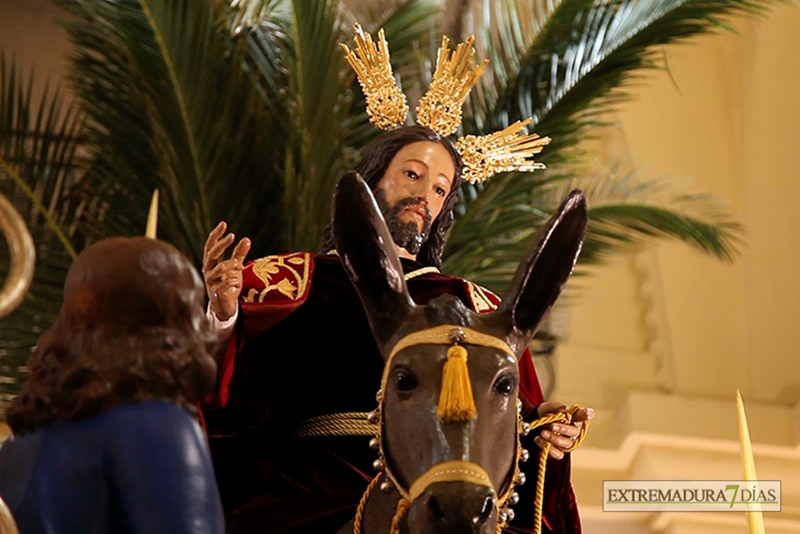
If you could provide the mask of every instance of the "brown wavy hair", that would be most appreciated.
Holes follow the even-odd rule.
[[[174,402],[195,413],[195,405],[213,386],[216,376],[216,364],[211,354],[216,339],[203,311],[204,287],[194,266],[172,245],[151,238],[109,238],[90,246],[77,257],[67,275],[63,305],[54,326],[44,333],[28,362],[29,378],[7,412],[6,419],[16,435],[30,432],[56,421],[88,418],[120,403],[159,399]]]
[[[458,197],[463,166],[462,159],[451,141],[428,128],[416,125],[394,129],[380,135],[368,146],[363,156],[354,169],[365,181],[373,192],[395,155],[404,147],[412,143],[428,141],[440,144],[449,152],[455,167],[455,176],[449,193],[444,202],[439,216],[433,221],[429,237],[417,253],[417,260],[423,264],[441,268],[442,256],[446,243],[446,234],[454,220],[453,210]],[[323,232],[322,251],[327,252],[335,247],[331,225],[327,225]]]

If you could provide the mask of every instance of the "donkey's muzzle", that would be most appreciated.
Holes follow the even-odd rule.
[[[409,526],[411,532],[443,534],[494,533],[496,521],[496,496],[494,490],[488,487],[467,482],[459,481],[457,482],[443,482],[430,485],[409,510]]]

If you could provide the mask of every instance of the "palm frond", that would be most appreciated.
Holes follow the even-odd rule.
[[[227,25],[233,34],[237,34],[247,30],[251,31],[257,28],[277,10],[281,8],[285,0],[229,0],[231,9],[227,13]]]
[[[334,185],[341,175],[355,163],[359,149],[379,133],[367,120],[363,97],[351,70],[344,60],[339,44],[349,40],[353,33],[352,24],[357,18],[338,2],[307,2],[296,0],[293,5],[290,33],[291,50],[287,51],[284,66],[288,76],[288,92],[294,96],[289,106],[291,127],[286,162],[286,220],[290,233],[289,244],[292,249],[316,250],[322,230],[329,222],[330,200]],[[409,63],[418,55],[419,43],[429,38],[437,8],[432,0],[409,0],[389,9],[374,9],[367,22],[375,28],[365,27],[369,32],[384,28],[388,38],[392,40],[393,61],[397,64]]]
[[[456,219],[450,233],[443,263],[443,271],[469,279],[500,293],[511,278],[533,234],[546,220],[554,207],[544,200],[558,188],[553,182],[541,181],[532,187],[526,175],[518,172],[494,177],[499,186],[491,188],[464,186],[462,190],[462,201],[469,202],[469,208]]]
[[[24,218],[34,239],[37,253],[37,263],[33,283],[21,306],[9,316],[0,321],[0,396],[0,413],[16,391],[25,374],[25,363],[40,334],[52,324],[59,310],[64,279],[75,253],[86,237],[79,230],[79,220],[86,207],[74,193],[80,181],[86,162],[79,151],[82,115],[74,106],[65,105],[59,90],[46,87],[41,95],[34,95],[33,76],[25,76],[15,64],[0,52],[0,194],[7,196]],[[6,247],[0,247],[0,280],[4,280],[9,273],[10,259]]]
[[[342,41],[342,11],[339,2],[309,2],[293,0],[289,32],[293,48],[286,53],[283,64],[288,74],[288,90],[292,97],[289,103],[289,136],[285,156],[285,217],[289,234],[289,245],[292,250],[316,250],[325,222],[319,215],[330,212],[330,198],[336,178],[341,174],[342,135],[341,126],[349,108],[346,91],[346,82],[341,75],[344,70],[344,61],[337,44]]]
[[[447,271],[477,281],[498,292],[502,292],[513,274],[533,235],[572,188],[581,188],[586,195],[589,206],[589,228],[579,264],[594,264],[606,262],[612,254],[642,246],[662,238],[676,239],[723,260],[731,261],[741,249],[743,229],[730,212],[709,194],[681,191],[666,179],[642,181],[636,171],[625,172],[622,163],[607,167],[603,166],[579,179],[570,178],[577,173],[553,171],[547,180],[540,178],[536,185],[527,180],[531,175],[511,174],[500,177],[501,187],[485,190],[474,200],[465,216],[456,220],[444,264]]]
[[[224,16],[209,3],[186,0],[122,0],[118,2],[58,0],[74,17],[64,23],[76,48],[70,77],[91,120],[90,144],[96,162],[87,179],[88,192],[102,204],[96,223],[106,235],[140,233],[143,228],[150,194],[155,187],[162,191],[161,219],[162,237],[199,261],[206,235],[219,218],[227,218],[231,227],[254,238],[257,247],[276,248],[275,238],[279,229],[277,219],[280,179],[263,179],[266,172],[276,171],[283,151],[280,139],[272,139],[270,125],[277,108],[266,106],[246,62],[249,43],[245,36],[231,37],[224,24]],[[248,221],[245,213],[263,213],[258,225]]]
[[[578,142],[593,133],[645,69],[657,68],[661,46],[724,27],[728,16],[761,13],[783,0],[528,0],[447,1],[450,14],[472,4],[456,21],[441,19],[442,0],[389,0],[364,3],[352,12],[339,0],[54,0],[72,15],[64,24],[75,47],[70,78],[81,109],[62,105],[55,91],[35,102],[30,81],[2,59],[0,93],[0,189],[26,214],[40,254],[34,287],[20,310],[4,322],[0,353],[2,365],[20,366],[3,352],[26,353],[55,315],[70,256],[100,236],[142,234],[153,188],[162,191],[159,234],[199,262],[207,232],[221,218],[239,235],[253,238],[253,256],[288,250],[315,250],[330,213],[330,195],[339,176],[353,165],[363,147],[379,133],[366,119],[363,96],[337,45],[352,37],[352,23],[358,19],[370,33],[384,27],[391,45],[393,65],[411,104],[428,87],[442,27],[479,35],[479,58],[489,57],[493,64],[466,105],[463,133],[487,134],[521,118],[534,117],[532,129],[554,140],[540,157],[551,168],[543,173],[502,175],[481,186],[465,186],[445,257],[445,269],[498,290],[507,283],[532,234],[559,203],[567,187],[581,186],[589,195],[591,223],[581,262],[602,262],[613,252],[661,238],[679,239],[724,260],[734,257],[741,243],[741,227],[707,196],[671,191],[664,181],[643,182],[618,168],[582,174],[575,165]]]
[[[724,21],[732,15],[761,14],[782,0],[665,0],[657,2],[644,2],[637,0],[612,0],[601,2],[590,0],[564,0],[559,3],[547,2],[550,14],[545,24],[522,27],[514,25],[513,14],[524,2],[517,0],[496,3],[505,6],[510,15],[493,19],[492,33],[510,41],[508,53],[496,54],[496,67],[501,73],[484,92],[496,95],[496,99],[488,99],[484,114],[473,122],[485,124],[484,129],[496,129],[520,118],[533,117],[532,130],[553,137],[553,143],[541,158],[547,163],[564,155],[564,149],[587,135],[588,128],[602,123],[602,116],[628,95],[625,88],[646,69],[659,66],[658,55],[660,45],[684,41],[691,37],[725,27]]]
[[[527,56],[532,43],[547,25],[556,10],[561,4],[561,0],[507,0],[489,3],[475,2],[465,16],[464,33],[477,35],[475,46],[478,58],[488,58],[490,63],[479,83],[473,90],[466,104],[466,114],[468,118],[465,128],[469,131],[481,131],[485,126],[489,113],[497,104],[497,100],[505,89],[514,83],[520,71],[523,67],[522,62]]]
[[[478,278],[492,271],[491,283],[498,284],[505,272],[485,251],[496,246],[500,258],[506,248],[522,253],[525,247],[512,245],[518,237],[506,235],[504,227],[486,223],[502,219],[534,229],[543,221],[532,215],[548,203],[542,203],[555,182],[572,180],[566,169],[573,169],[579,142],[599,130],[590,129],[604,124],[604,115],[628,96],[626,87],[646,69],[658,67],[659,47],[723,27],[726,17],[744,14],[762,14],[782,0],[668,0],[647,3],[636,0],[612,0],[600,2],[589,0],[503,0],[491,3],[490,11],[474,17],[475,29],[492,43],[486,47],[493,62],[491,76],[486,76],[466,111],[465,133],[489,133],[519,118],[534,117],[531,129],[554,139],[538,159],[552,167],[562,163],[562,173],[547,170],[541,175],[516,175],[490,181],[482,187],[463,186],[459,215],[450,237],[451,267],[460,270],[466,266],[459,258],[474,258],[467,271]],[[613,236],[607,245],[588,241],[586,258],[599,258],[623,245],[622,231],[630,223],[633,236],[676,236],[721,258],[729,258],[735,248],[731,240],[739,232],[732,219],[718,220],[712,217],[706,224],[680,210],[687,206],[676,196],[665,205],[667,212],[656,210],[654,204],[623,210],[621,206],[592,212]],[[453,251],[453,243],[477,249]]]
[[[684,191],[676,187],[674,182],[664,178],[643,182],[637,179],[637,171],[623,173],[618,170],[610,173],[605,179],[598,175],[582,182],[589,204],[590,225],[581,259],[582,264],[604,263],[610,255],[624,249],[639,248],[657,238],[677,239],[698,250],[711,255],[723,261],[733,261],[738,255],[743,245],[744,228],[734,217],[730,210],[709,194]]]

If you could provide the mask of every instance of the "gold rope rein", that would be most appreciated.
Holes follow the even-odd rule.
[[[357,508],[354,520],[354,534],[362,534],[363,517],[368,499],[383,474],[378,474],[370,483],[362,497]],[[400,534],[400,524],[410,506],[410,501],[402,496],[398,502],[396,510],[391,523],[390,534]]]
[[[547,460],[551,446],[551,442],[545,441],[539,454],[539,465],[536,484],[534,527],[534,534],[541,534],[542,528],[543,498],[544,496],[544,484]],[[577,405],[574,405],[566,411],[547,415],[536,420],[530,424],[530,428],[533,429],[553,423],[568,424],[572,424],[573,416],[583,408]],[[589,425],[588,419],[581,424],[579,433],[570,447],[564,450],[564,452],[572,452],[583,442]]]
[[[390,530],[390,534],[400,534],[400,524],[403,518],[408,510],[410,506],[410,501],[405,498],[401,498],[398,502],[395,514],[393,518]]]
[[[347,412],[322,415],[306,419],[300,422],[295,430],[294,439],[313,437],[344,436],[362,436],[371,437],[375,435],[375,428],[367,420],[368,412]]]
[[[367,501],[375,486],[378,482],[382,474],[378,474],[369,484],[358,505],[354,520],[354,534],[360,534],[362,526],[364,510],[365,510]]]

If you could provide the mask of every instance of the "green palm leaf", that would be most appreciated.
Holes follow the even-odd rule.
[[[34,96],[32,76],[24,76],[14,62],[7,60],[5,54],[0,53],[0,166],[0,193],[9,198],[25,220],[33,236],[37,252],[37,266],[33,283],[20,308],[0,322],[0,410],[5,407],[25,375],[25,363],[40,334],[52,324],[59,309],[64,278],[79,245],[85,238],[78,230],[79,216],[88,209],[75,192],[86,163],[78,153],[82,123],[81,114],[73,107],[64,105],[59,90],[45,88],[41,96]],[[5,280],[10,266],[8,251],[4,245],[0,250],[0,280]]]
[[[724,27],[724,19],[733,15],[762,14],[782,0],[662,0],[650,2],[635,0],[564,0],[557,2],[538,0],[508,0],[493,3],[500,14],[487,22],[488,28],[483,30],[491,39],[493,65],[494,77],[486,80],[490,87],[483,87],[487,100],[473,120],[483,124],[482,131],[494,130],[520,118],[533,117],[532,129],[553,138],[553,143],[541,160],[548,162],[562,155],[561,147],[572,145],[587,134],[586,129],[602,122],[602,115],[627,96],[626,87],[641,74],[642,69],[658,67],[659,46],[680,41]],[[516,19],[523,12],[548,16],[546,22],[519,23]]]
[[[626,88],[644,69],[657,67],[658,46],[678,41],[722,27],[724,16],[762,13],[780,0],[721,0],[717,1],[665,0],[659,2],[570,0],[558,2],[542,0],[510,0],[493,2],[491,16],[477,19],[478,32],[490,44],[484,45],[493,62],[491,75],[485,77],[468,108],[463,130],[468,133],[487,133],[503,127],[517,119],[533,117],[532,129],[554,139],[538,159],[551,165],[577,161],[579,141],[594,134],[592,129],[604,124],[604,115],[627,97]],[[560,181],[573,181],[576,171],[562,165],[561,171],[518,175],[493,180],[479,188],[464,186],[460,210],[462,216],[453,227],[447,264],[453,271],[482,279],[478,265],[483,265],[496,288],[499,283],[498,265],[505,265],[506,253],[520,257],[526,245],[518,236],[508,236],[506,225],[489,224],[485,221],[502,220],[522,228],[537,228],[542,221],[538,215],[548,191],[537,191]],[[712,217],[699,227],[697,219],[679,211],[687,206],[676,195],[665,204],[652,203],[628,209],[606,207],[592,212],[594,220],[590,229],[613,228],[617,233],[592,255],[596,243],[589,242],[583,257],[594,262],[630,241],[659,237],[677,238],[722,258],[730,258],[740,229],[728,219],[721,222]],[[453,250],[453,243],[476,249],[468,251]],[[481,258],[481,263],[463,262],[465,258]],[[627,227],[625,240],[618,232]]]
[[[735,256],[742,231],[730,215],[705,196],[671,191],[665,182],[640,182],[633,173],[600,171],[580,180],[578,141],[594,133],[643,69],[658,67],[659,46],[716,29],[728,15],[760,13],[780,0],[498,0],[487,2],[449,2],[449,6],[476,6],[442,19],[439,0],[369,1],[351,11],[339,0],[54,0],[72,15],[65,24],[75,48],[70,79],[86,120],[73,108],[61,108],[54,94],[33,106],[30,88],[4,63],[0,102],[0,188],[26,213],[40,252],[36,283],[23,308],[7,320],[0,350],[29,350],[39,332],[55,315],[70,254],[100,236],[142,234],[152,189],[161,189],[159,234],[199,262],[207,233],[217,220],[226,219],[231,229],[254,240],[252,256],[297,249],[315,250],[330,213],[330,196],[337,178],[354,164],[364,146],[378,134],[366,118],[362,94],[337,45],[352,39],[354,20],[373,33],[383,26],[390,42],[395,70],[412,105],[427,88],[442,26],[478,34],[479,57],[490,57],[492,65],[466,105],[463,133],[489,133],[519,118],[534,117],[533,129],[554,139],[540,158],[551,166],[547,172],[502,175],[481,186],[465,186],[447,251],[445,269],[499,290],[506,284],[529,239],[569,188],[580,185],[589,194],[591,223],[582,262],[601,262],[613,253],[658,238],[676,238],[725,260]]]
[[[262,86],[273,88],[271,80],[279,79],[285,85],[273,93],[284,95],[282,103],[288,115],[284,124],[276,124],[285,140],[282,173],[285,186],[283,199],[282,218],[287,232],[283,250],[317,250],[322,230],[329,221],[331,193],[338,178],[356,162],[360,149],[379,133],[366,119],[364,101],[353,74],[343,58],[339,45],[353,35],[352,23],[361,19],[368,31],[383,27],[400,51],[397,63],[417,57],[415,44],[430,33],[437,8],[432,0],[412,0],[390,7],[373,4],[370,17],[361,18],[348,11],[338,2],[306,2],[298,1],[277,4],[268,2],[243,2],[236,5],[242,10],[235,19],[258,24],[247,32],[251,45],[249,60],[263,76]],[[247,12],[259,13],[254,19],[248,19]]]
[[[665,179],[642,182],[635,171],[627,174],[616,172],[604,179],[600,176],[582,181],[590,206],[589,214],[591,222],[581,260],[585,264],[606,262],[610,255],[622,249],[639,248],[654,238],[674,238],[723,261],[733,261],[743,245],[744,228],[720,202],[708,194],[681,191]]]
[[[216,221],[226,216],[231,226],[251,236],[260,248],[274,248],[280,227],[278,202],[281,184],[278,173],[282,150],[280,138],[273,139],[271,126],[281,107],[266,106],[247,59],[248,45],[245,37],[232,38],[222,22],[224,13],[214,9],[210,3],[187,0],[124,0],[117,2],[59,0],[74,18],[65,24],[76,47],[71,79],[91,120],[90,145],[96,162],[87,179],[87,187],[104,205],[103,216],[94,222],[108,234],[141,233],[151,192],[158,187],[162,193],[160,237],[172,242],[199,262],[206,235]],[[249,223],[244,213],[262,213],[259,224]]]
[[[531,186],[530,175],[510,174],[498,177],[500,187],[488,188],[473,200],[464,216],[456,219],[444,265],[446,271],[477,281],[498,292],[503,291],[536,230],[543,224],[572,188],[581,188],[586,195],[589,207],[589,224],[586,241],[579,260],[581,264],[596,264],[606,262],[614,253],[639,247],[657,238],[678,239],[704,252],[726,261],[732,261],[742,246],[743,229],[730,212],[710,195],[679,190],[666,179],[643,181],[637,172],[623,172],[623,165],[612,165],[592,173],[583,174],[581,179],[570,178],[573,173],[561,173],[553,169],[548,180],[541,179]]]
[[[336,178],[342,172],[341,159],[342,148],[340,127],[350,106],[345,93],[346,81],[340,76],[344,69],[344,61],[336,44],[342,40],[341,11],[337,2],[308,2],[296,0],[292,2],[291,20],[289,29],[293,48],[284,56],[284,66],[289,74],[288,89],[292,97],[289,107],[289,139],[285,157],[286,161],[285,170],[286,195],[285,216],[289,233],[289,244],[301,250],[316,250],[325,221],[318,215],[330,212],[330,198]]]

